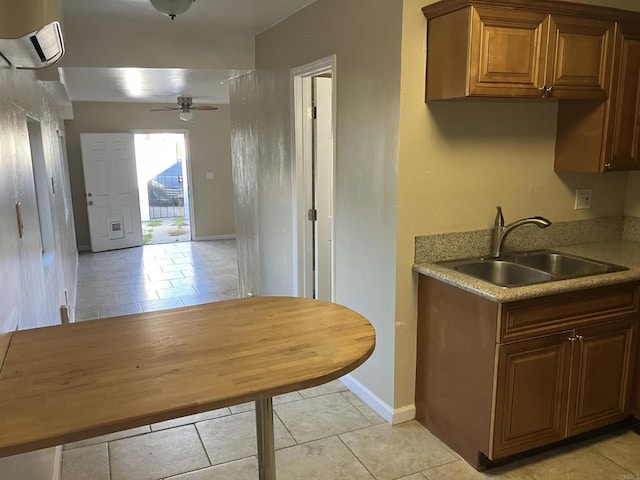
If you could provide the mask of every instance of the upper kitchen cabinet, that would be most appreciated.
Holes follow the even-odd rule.
[[[588,102],[566,101],[560,102],[558,118],[558,126],[555,167],[555,171],[591,172],[640,170],[640,22],[618,24],[615,39],[615,55],[613,77],[607,102]]]
[[[492,0],[445,0],[422,8],[428,20],[427,35],[427,78],[426,101],[470,97],[520,97],[528,98],[551,97],[563,99],[605,99],[609,90],[614,43],[615,22],[609,18],[604,18],[583,5],[552,1]]]

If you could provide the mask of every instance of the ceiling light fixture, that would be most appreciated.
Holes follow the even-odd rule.
[[[196,0],[150,0],[152,5],[160,12],[169,16],[173,20],[177,15],[185,13],[191,5]]]
[[[192,119],[193,117],[193,113],[189,111],[182,111],[181,113],[180,111],[179,118],[182,120],[186,122]]]

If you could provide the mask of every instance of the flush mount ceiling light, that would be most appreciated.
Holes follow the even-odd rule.
[[[196,0],[150,0],[153,6],[159,11],[169,16],[173,20],[177,15],[185,13],[191,5]]]
[[[181,111],[179,115],[180,120],[187,121],[191,120],[193,117],[193,113],[189,111]]]

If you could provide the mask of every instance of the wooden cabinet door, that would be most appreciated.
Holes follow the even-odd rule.
[[[606,129],[607,134],[604,158],[604,170],[610,171],[621,170],[640,170],[640,28],[636,26],[620,25],[618,43],[620,47],[620,53],[608,114]]]
[[[635,385],[634,390],[634,397],[631,414],[638,420],[640,420],[640,348],[637,348],[635,373],[633,379],[632,384]]]
[[[477,96],[494,96],[541,97],[540,89],[543,85],[547,49],[549,17],[543,13],[486,8],[473,8],[471,15],[471,31],[469,64],[468,95]]]
[[[629,415],[631,406],[632,380],[635,358],[635,320],[630,320],[625,322],[611,322],[607,324],[576,330],[572,369],[573,369],[567,428],[567,437],[622,420]]]
[[[553,87],[552,96],[559,98],[600,98],[605,99],[608,95],[611,76],[614,40],[614,26],[612,22],[593,19],[568,16],[552,15],[550,23],[549,44],[549,50],[545,83],[547,87]]]
[[[491,445],[490,459],[496,459],[561,440],[565,437],[568,392],[572,343],[569,339],[572,335],[571,330],[554,335],[499,346],[499,350],[494,430]]]

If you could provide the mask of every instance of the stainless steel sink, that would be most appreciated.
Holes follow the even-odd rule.
[[[462,264],[455,267],[455,270],[489,282],[499,286],[515,286],[533,284],[547,281],[551,279],[552,275],[548,273],[511,262],[498,260],[492,260],[473,263]]]
[[[462,259],[438,263],[439,265],[502,287],[509,287],[522,286],[626,270],[628,269],[622,266],[553,251],[544,251],[519,253],[498,257]]]
[[[589,260],[572,257],[563,254],[555,253],[539,253],[541,254],[524,255],[514,257],[514,261],[518,264],[544,271],[554,275],[570,276],[572,277],[590,275],[612,271],[609,265]]]

